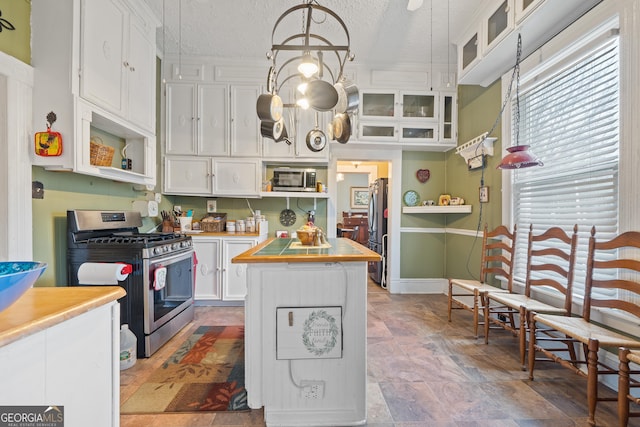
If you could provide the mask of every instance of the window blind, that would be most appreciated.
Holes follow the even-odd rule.
[[[591,228],[595,226],[597,239],[611,239],[618,231],[619,100],[619,57],[618,38],[616,37],[596,47],[574,63],[568,64],[563,70],[520,89],[520,103],[519,144],[526,145],[544,162],[544,166],[512,171],[512,210],[519,232],[516,250],[517,261],[514,273],[516,280],[524,282],[526,274],[527,241],[529,225],[533,224],[535,235],[550,227],[558,226],[571,234],[574,224],[578,224],[579,235],[574,284],[574,296],[584,296],[587,247]],[[512,112],[516,108],[515,99],[511,103]],[[511,123],[514,135],[516,123]]]

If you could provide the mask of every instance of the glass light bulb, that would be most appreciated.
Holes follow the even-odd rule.
[[[300,83],[297,87],[298,92],[304,95],[307,89],[308,85],[307,81],[302,83]]]
[[[308,100],[305,98],[299,98],[301,99],[297,100],[296,104],[303,109],[306,110],[308,109],[310,105]]]
[[[303,55],[302,61],[298,67],[298,71],[308,78],[310,77],[318,71],[318,67],[317,65],[309,53],[308,52]]]

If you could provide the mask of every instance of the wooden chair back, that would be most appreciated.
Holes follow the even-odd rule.
[[[482,246],[481,265],[481,272],[480,281],[484,283],[488,283],[490,274],[494,277],[501,276],[507,280],[507,290],[512,293],[514,258],[515,260],[515,246],[517,231],[517,225],[515,225],[512,233],[506,226],[501,225],[488,232],[488,227],[486,223],[484,227]]]
[[[595,235],[597,230],[593,227],[590,235],[587,263],[587,272],[585,286],[585,296],[583,310],[583,318],[589,321],[592,307],[616,309],[626,312],[640,318],[640,302],[630,302],[633,301],[640,301],[640,283],[637,278],[640,273],[640,232],[631,231],[620,234],[610,240],[604,241],[597,241]],[[620,295],[626,293],[633,293],[635,298],[620,299]]]
[[[572,302],[572,291],[578,239],[578,227],[576,223],[573,228],[573,232],[570,237],[561,227],[552,227],[539,234],[534,234],[532,225],[530,225],[527,254],[527,261],[525,295],[530,298],[532,287],[545,286],[553,288],[564,296],[564,303],[563,307],[570,315]]]

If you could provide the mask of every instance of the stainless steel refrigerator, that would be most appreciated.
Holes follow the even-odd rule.
[[[368,264],[368,271],[371,278],[373,280],[384,288],[386,288],[386,256],[387,222],[387,208],[388,178],[379,178],[372,183],[369,187],[369,206],[368,210],[369,248],[382,256],[383,261],[370,261]]]

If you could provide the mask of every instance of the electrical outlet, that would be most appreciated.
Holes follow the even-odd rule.
[[[324,396],[324,388],[325,382],[317,380],[301,380],[301,394],[302,398],[309,399],[322,399]]]
[[[206,208],[208,213],[213,213],[217,211],[217,201],[215,200],[207,200],[207,206]]]

